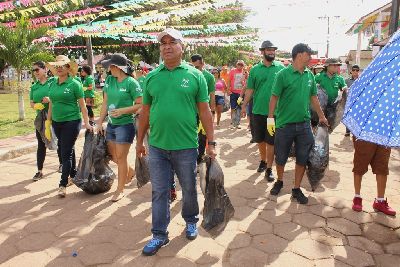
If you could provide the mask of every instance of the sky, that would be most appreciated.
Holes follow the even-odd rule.
[[[249,26],[259,28],[260,41],[267,40],[272,41],[281,50],[290,51],[295,44],[302,42],[309,44],[313,50],[318,50],[319,56],[324,56],[326,51],[327,29],[327,19],[322,19],[318,17],[330,16],[330,48],[329,57],[337,57],[346,55],[350,49],[357,49],[357,35],[348,36],[344,33],[363,16],[384,5],[392,1],[389,0],[242,0],[244,6],[250,8],[253,13],[248,17],[246,22]],[[365,49],[369,40],[364,36],[362,48]]]

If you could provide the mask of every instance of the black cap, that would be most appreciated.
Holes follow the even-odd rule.
[[[303,43],[299,43],[294,46],[292,50],[292,58],[294,59],[297,55],[305,52],[311,55],[313,52],[313,51],[308,45]]]
[[[261,51],[267,48],[270,48],[277,49],[277,47],[273,45],[271,41],[267,40],[265,41],[264,41],[259,49]]]
[[[104,60],[100,63],[104,66],[102,67],[109,67],[110,65],[121,66],[127,66],[130,62],[125,55],[120,53],[118,53],[111,55],[110,59]]]
[[[360,69],[359,65],[356,65],[356,64],[352,66],[352,69],[355,69],[360,70]]]

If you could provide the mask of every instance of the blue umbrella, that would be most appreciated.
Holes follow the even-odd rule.
[[[345,111],[342,121],[350,130],[356,138],[389,147],[400,147],[400,30],[398,30],[384,48],[379,53],[358,79],[351,85],[349,96],[347,100]]]

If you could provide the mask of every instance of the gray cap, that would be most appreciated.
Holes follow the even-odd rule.
[[[270,48],[277,49],[277,47],[273,45],[271,41],[267,40],[265,41],[264,41],[259,49],[260,51],[266,49],[266,48]]]
[[[335,58],[330,58],[326,59],[324,66],[325,64],[325,66],[334,65],[341,65],[341,63],[339,59]]]

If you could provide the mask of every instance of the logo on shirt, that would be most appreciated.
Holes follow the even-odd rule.
[[[181,87],[186,88],[190,87],[189,86],[189,79],[187,79],[183,78],[181,85]]]
[[[122,92],[126,92],[127,91],[126,88],[120,88],[119,91]]]
[[[71,89],[69,88],[65,88],[64,90],[64,94],[68,94],[71,93]]]
[[[312,80],[309,80],[308,83],[308,87],[311,88],[312,84]]]

